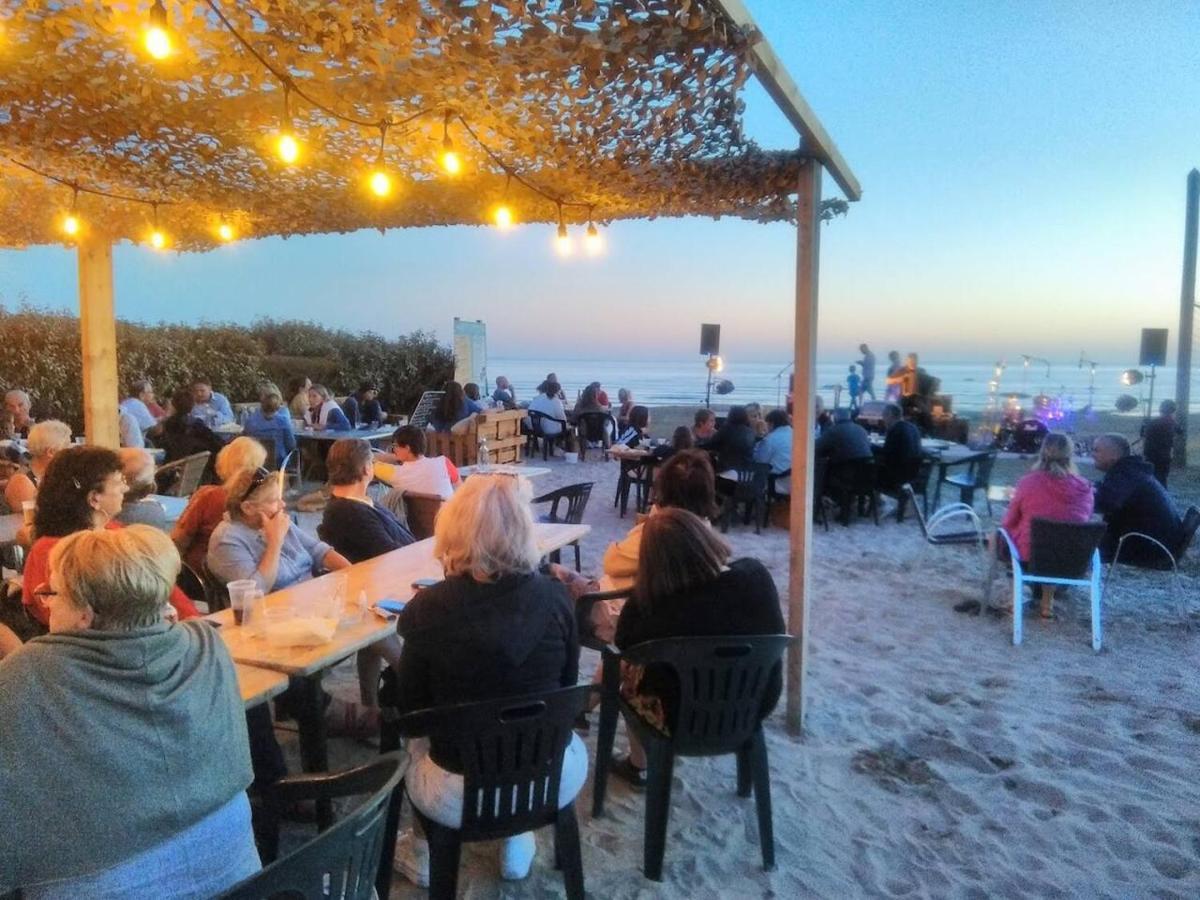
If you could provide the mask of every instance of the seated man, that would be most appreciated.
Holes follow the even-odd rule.
[[[1181,430],[1176,420],[1177,404],[1172,400],[1164,400],[1160,406],[1160,416],[1144,424],[1142,429],[1144,458],[1153,466],[1155,478],[1166,488],[1168,481],[1175,439]]]
[[[454,484],[459,481],[458,472],[449,459],[443,456],[425,457],[426,443],[424,430],[407,424],[397,429],[393,439],[392,457],[399,465],[391,465],[386,456],[375,464],[375,478],[391,485],[393,490],[384,501],[384,505],[393,510],[399,506],[400,495],[406,492],[436,495],[447,501],[452,495]]]
[[[1107,562],[1113,559],[1121,536],[1133,532],[1144,534],[1162,543],[1175,555],[1183,542],[1182,523],[1166,490],[1155,478],[1152,465],[1140,457],[1132,455],[1128,440],[1117,434],[1106,434],[1096,439],[1093,448],[1094,464],[1105,476],[1096,489],[1094,509],[1103,515],[1108,528],[1100,546],[1102,559]],[[1134,538],[1125,543],[1120,560],[1141,567],[1156,568],[1169,565],[1163,553],[1151,543]]]
[[[19,437],[27,437],[35,420],[31,417],[31,400],[29,394],[19,389],[13,389],[6,392],[4,400],[5,414],[11,420],[12,434]]]
[[[153,386],[149,380],[142,378],[131,383],[129,395],[119,403],[119,408],[134,418],[140,430],[144,432],[154,427],[161,417],[151,409],[151,404],[161,412],[161,408],[157,407]]]
[[[841,463],[873,458],[873,453],[869,437],[865,429],[851,420],[849,412],[844,409],[837,409],[834,415],[834,424],[825,430],[817,440],[815,446],[816,457],[827,457],[831,466]]]
[[[885,432],[885,441],[878,458],[879,466],[879,488],[886,491],[899,491],[902,485],[913,481],[917,476],[922,460],[921,439],[920,432],[914,424],[904,419],[899,406],[889,402],[883,408],[882,421]]]
[[[717,429],[715,413],[710,409],[705,408],[696,411],[692,431],[695,446],[701,446],[716,434]]]
[[[192,382],[193,402],[191,417],[205,424],[210,428],[215,428],[234,422],[234,416],[229,401],[223,394],[213,391],[210,380],[206,378],[197,378]]]

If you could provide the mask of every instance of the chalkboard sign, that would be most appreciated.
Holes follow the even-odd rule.
[[[407,423],[418,428],[425,428],[435,408],[444,395],[444,391],[426,391],[422,395]]]

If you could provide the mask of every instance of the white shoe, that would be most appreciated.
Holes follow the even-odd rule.
[[[500,857],[501,876],[505,880],[521,880],[527,877],[531,869],[536,849],[536,840],[533,832],[526,832],[504,840],[501,846]]]
[[[430,883],[430,860],[428,843],[425,839],[418,836],[411,830],[407,830],[397,837],[393,861],[395,870],[400,873],[411,882],[419,887],[428,888]]]

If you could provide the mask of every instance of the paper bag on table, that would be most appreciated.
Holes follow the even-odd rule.
[[[302,647],[315,646],[331,641],[339,623],[336,618],[320,617],[297,617],[271,625],[266,632],[267,644],[273,647]]]

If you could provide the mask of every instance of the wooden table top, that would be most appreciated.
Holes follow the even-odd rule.
[[[440,563],[433,558],[433,539],[426,539],[377,557],[270,594],[264,599],[268,605],[301,603],[328,598],[344,580],[347,603],[355,603],[362,591],[371,606],[383,599],[409,600],[413,594],[411,583],[422,578],[442,579],[443,573]],[[220,633],[235,662],[294,675],[309,675],[328,667],[356,651],[382,640],[395,633],[395,620],[368,611],[359,624],[340,625],[331,641],[314,647],[277,648],[269,646],[263,637],[248,635],[244,629],[234,624],[232,610],[227,609],[206,617],[220,624]],[[537,523],[536,528],[539,551],[545,554],[569,545],[585,536],[592,528],[588,525]]]
[[[492,464],[485,474],[504,474],[522,476],[531,478],[540,476],[550,473],[551,469],[547,467],[532,466],[525,464]],[[459,466],[457,469],[463,479],[475,474],[484,474],[477,465]]]
[[[290,680],[286,674],[265,668],[235,663],[235,667],[242,699],[245,707],[249,708],[277,696],[287,689]]]
[[[313,430],[307,428],[295,431],[295,436],[298,440],[305,439],[330,442],[345,438],[354,438],[374,441],[392,438],[398,426],[390,425],[372,429],[355,429],[347,431]]]

